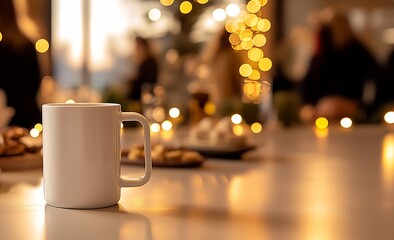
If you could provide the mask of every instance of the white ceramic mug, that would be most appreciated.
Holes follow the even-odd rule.
[[[53,206],[65,208],[78,208],[82,209],[106,207],[116,204],[119,200],[121,187],[134,187],[144,185],[150,178],[152,167],[150,145],[150,127],[148,121],[140,114],[132,112],[121,112],[120,104],[104,103],[78,103],[74,104],[60,103],[44,104],[42,108],[43,126],[43,161],[44,195],[46,202]],[[145,157],[145,173],[142,177],[127,179],[120,177],[120,162],[121,158],[120,135],[121,121],[138,121],[143,125],[144,131]]]

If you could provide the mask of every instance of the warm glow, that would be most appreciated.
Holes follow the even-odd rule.
[[[205,4],[210,0],[198,0],[196,1],[200,4]]]
[[[239,35],[241,40],[244,41],[250,41],[252,39],[253,33],[250,29],[246,29],[242,31]]]
[[[39,136],[40,132],[35,128],[34,128],[30,130],[30,134],[33,138],[37,138]]]
[[[179,8],[181,13],[186,14],[190,13],[192,9],[192,5],[189,1],[185,1],[181,3]]]
[[[248,77],[249,79],[254,80],[259,80],[261,76],[259,71],[258,71],[254,69],[253,68],[252,72]]]
[[[35,46],[37,51],[41,53],[43,53],[47,52],[49,48],[49,44],[47,40],[43,39],[39,39],[36,43]]]
[[[241,43],[240,35],[235,33],[231,33],[229,37],[229,42],[233,45],[237,45]]]
[[[159,10],[160,9],[154,8],[150,10],[148,14],[149,19],[153,21],[156,21],[160,19],[161,17],[161,11]]]
[[[251,40],[243,40],[241,43],[241,45],[242,49],[247,50],[251,49],[253,46],[253,41]]]
[[[157,107],[153,109],[152,114],[153,119],[158,122],[162,122],[165,118],[165,109],[161,107]]]
[[[160,0],[160,3],[165,6],[169,6],[173,4],[174,0]]]
[[[344,118],[342,118],[340,122],[340,125],[344,128],[350,128],[352,125],[352,120],[350,118],[346,117]]]
[[[64,103],[76,103],[73,99],[69,99]]]
[[[394,112],[392,111],[387,112],[384,116],[384,120],[387,122],[385,123],[393,124],[394,122]]]
[[[246,63],[242,65],[241,66],[239,69],[239,73],[242,74],[240,75],[246,77],[250,75],[251,74],[253,69],[252,69],[251,65],[250,65]]]
[[[219,9],[215,9],[212,14],[213,19],[218,22],[221,22],[225,20],[227,15],[226,16],[226,11],[223,9],[221,8],[217,8]]]
[[[260,90],[262,94],[266,94],[270,92],[271,90],[271,86],[270,82],[266,81],[262,81],[260,86]]]
[[[120,125],[121,130],[122,129],[124,128],[124,124],[122,122]]]
[[[171,121],[167,120],[165,120],[162,124],[161,126],[164,131],[168,131],[172,129],[173,125]]]
[[[255,13],[259,11],[261,7],[261,4],[259,0],[250,0],[247,5],[247,10],[251,13]]]
[[[261,132],[262,130],[262,125],[260,123],[256,122],[252,124],[251,126],[251,130],[253,133],[257,133],[256,134]]]
[[[322,129],[318,128],[315,128],[315,133],[316,137],[321,138],[325,138],[327,137],[329,133],[329,129],[327,128]]]
[[[160,131],[161,127],[159,123],[155,123],[151,124],[150,128],[152,132],[156,133]]]
[[[43,128],[41,123],[36,123],[38,124],[35,124],[34,128],[38,130],[39,132],[43,132],[42,131]]]
[[[261,6],[265,6],[267,4],[268,0],[260,0]]]
[[[0,31],[0,42],[2,39],[2,33]]]
[[[268,58],[262,58],[259,62],[258,64],[260,69],[260,70],[265,71],[269,71],[271,69],[272,65],[272,61]]]
[[[328,120],[324,117],[320,117],[316,119],[315,124],[317,128],[321,129],[325,129],[327,128],[329,124]]]
[[[251,60],[255,62],[259,62],[262,58],[263,57],[263,53],[261,49],[255,48],[251,48],[248,52],[248,58]]]
[[[392,182],[394,175],[394,136],[393,134],[389,134],[384,137],[383,141],[382,152],[382,163],[384,178],[388,183],[392,183]]]
[[[179,52],[175,49],[170,49],[166,51],[165,58],[166,59],[168,63],[173,64],[177,63],[179,59]]]
[[[240,125],[237,125],[233,126],[233,131],[234,135],[238,136],[242,136],[244,134],[244,130],[242,126]]]
[[[240,124],[242,121],[242,116],[239,114],[235,114],[231,116],[231,122],[235,124]]]
[[[235,17],[239,15],[240,11],[240,9],[238,5],[234,3],[230,3],[232,4],[227,5],[226,9],[226,13],[231,17]]]
[[[169,115],[173,118],[178,118],[180,115],[180,110],[178,108],[174,107],[169,110]]]
[[[256,47],[261,47],[265,45],[266,43],[266,37],[262,34],[256,34],[253,38],[253,42]]]
[[[204,110],[205,114],[209,115],[207,116],[212,116],[214,113],[215,115],[216,109],[215,105],[211,102],[207,102],[204,107]]]
[[[258,24],[259,20],[259,18],[254,14],[249,14],[245,16],[244,20],[246,25],[249,26],[254,26]]]
[[[263,32],[267,32],[271,27],[271,24],[269,20],[267,19],[261,19],[260,21],[259,19],[258,25],[258,29]]]

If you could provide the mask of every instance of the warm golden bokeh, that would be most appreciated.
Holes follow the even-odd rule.
[[[43,39],[39,39],[36,43],[35,46],[37,51],[41,53],[43,53],[47,52],[49,48],[49,44],[47,40]]]
[[[184,1],[181,3],[179,8],[181,13],[186,14],[190,13],[192,10],[192,4],[188,1]]]
[[[160,0],[160,3],[165,6],[169,6],[173,4],[174,0]]]

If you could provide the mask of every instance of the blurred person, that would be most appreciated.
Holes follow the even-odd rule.
[[[374,118],[378,118],[372,120],[376,121],[381,121],[384,114],[388,111],[394,110],[394,96],[393,92],[394,86],[394,48],[388,58],[382,69],[381,73],[378,80],[376,95],[374,105]]]
[[[141,99],[143,92],[153,93],[153,89],[158,80],[159,67],[148,40],[141,37],[136,37],[135,42],[135,62],[137,66],[137,70],[135,74],[131,78],[129,81],[129,88],[128,99],[132,100],[133,110],[135,111],[142,112]]]
[[[203,60],[210,67],[208,80],[210,84],[209,93],[209,101],[213,103],[216,110],[215,114],[219,117],[227,116],[241,111],[242,103],[242,88],[243,80],[239,73],[239,68],[243,63],[241,54],[233,49],[229,41],[230,32],[229,33],[223,29],[207,47],[205,53],[207,54]]]
[[[28,38],[19,28],[17,22],[17,17],[15,7],[12,0],[0,0],[0,31],[2,34],[2,39],[0,42],[0,88],[3,89],[7,96],[7,104],[15,109],[15,113],[9,125],[17,125],[22,127],[31,128],[37,123],[41,122],[41,113],[38,104],[36,100],[40,85],[41,79],[40,69],[34,44]]]
[[[285,126],[299,123],[299,113],[301,105],[301,99],[300,88],[301,82],[305,75],[308,65],[312,47],[310,33],[305,27],[296,25],[291,30],[288,36],[287,36],[279,43],[277,48],[273,66],[274,66],[272,86],[273,98],[273,105],[276,112],[278,121]]]
[[[378,70],[378,66],[373,56],[355,35],[352,30],[346,15],[339,12],[331,12],[329,20],[325,22],[322,22],[318,30],[317,39],[316,51],[311,60],[310,66],[303,83],[303,100],[305,105],[301,111],[301,116],[310,120],[315,117],[320,116],[336,120],[345,117],[357,118],[366,110],[362,99],[364,84],[369,80],[374,80]]]

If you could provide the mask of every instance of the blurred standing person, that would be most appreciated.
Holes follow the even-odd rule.
[[[386,62],[382,68],[378,81],[376,94],[373,112],[374,110],[374,121],[380,121],[385,113],[394,109],[394,96],[393,92],[394,86],[394,48],[390,54]]]
[[[18,26],[15,7],[12,0],[0,0],[0,30],[2,37],[0,44],[0,86],[5,92],[7,96],[7,104],[15,109],[15,114],[10,123],[12,125],[16,125],[28,128],[32,127],[37,123],[41,122],[41,113],[36,99],[39,90],[41,79],[39,64],[34,45],[25,34],[23,34]]]
[[[219,117],[230,115],[234,113],[238,113],[241,111],[242,103],[242,86],[243,80],[239,73],[239,69],[243,62],[240,53],[235,51],[230,44],[229,39],[230,34],[223,29],[212,43],[213,44],[206,49],[209,56],[205,59],[206,62],[210,68],[209,80],[210,84],[209,95],[209,100],[215,105],[216,111],[216,115]]]
[[[136,37],[135,42],[135,62],[137,66],[137,70],[134,76],[130,79],[129,84],[130,88],[129,90],[128,97],[133,103],[135,109],[132,110],[136,111],[141,112],[141,96],[144,90],[145,91],[152,93],[154,86],[158,81],[158,74],[159,70],[158,63],[154,55],[148,40],[141,37]]]
[[[374,80],[378,70],[378,66],[373,56],[355,35],[352,30],[346,15],[338,12],[332,12],[332,15],[328,21],[321,24],[317,38],[318,43],[315,54],[312,59],[304,83],[303,93],[305,106],[303,110],[309,109],[313,112],[312,116],[323,116],[328,118],[337,120],[343,117],[350,117],[357,118],[365,109],[362,97],[363,95],[364,84],[369,80]]]

